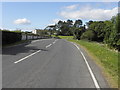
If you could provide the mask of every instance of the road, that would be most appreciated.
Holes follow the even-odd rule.
[[[101,72],[100,68],[96,65],[82,48],[79,48],[74,44],[63,39],[43,39],[39,40],[35,40],[29,43],[19,45],[11,47],[5,48],[3,48],[2,57],[2,72],[3,70],[2,79],[2,84],[3,88],[94,88],[98,87],[103,88],[107,88],[109,87],[104,77]]]

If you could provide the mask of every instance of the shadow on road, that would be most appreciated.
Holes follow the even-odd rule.
[[[11,47],[3,48],[2,49],[2,55],[16,55],[20,53],[23,53],[34,52],[38,50],[44,51],[48,51],[48,50],[34,46],[32,46],[28,45],[32,42],[28,42],[21,45]]]

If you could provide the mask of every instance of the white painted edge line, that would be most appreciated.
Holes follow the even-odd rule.
[[[46,48],[50,47],[52,44],[50,44],[46,46]]]
[[[39,50],[35,52],[19,60],[14,62],[15,64],[20,62],[34,55],[35,54],[40,52],[42,50]]]
[[[94,84],[96,88],[100,88],[99,83],[98,85],[97,79],[96,79],[94,74],[89,64],[84,55],[78,46],[72,42],[72,44],[74,44],[80,52],[83,58],[84,59],[87,66],[90,74],[93,80]]]

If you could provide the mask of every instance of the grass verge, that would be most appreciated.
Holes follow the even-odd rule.
[[[90,42],[82,40],[75,40],[74,41],[73,36],[59,36],[60,38],[65,39],[69,41],[74,42],[82,46],[86,51],[93,59],[95,62],[102,70],[103,75],[107,78],[106,79],[111,87],[112,88],[118,88],[118,73],[119,75],[118,70],[118,52],[116,52],[112,50],[111,50],[103,44],[100,44],[96,42]]]

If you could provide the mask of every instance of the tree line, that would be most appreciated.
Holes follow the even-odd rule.
[[[90,41],[94,41],[101,42],[108,45],[110,48],[114,48],[120,50],[120,31],[119,33],[120,24],[119,26],[120,20],[120,16],[119,14],[115,16],[113,16],[110,20],[102,21],[94,21],[90,20],[89,22],[86,22],[86,25],[83,25],[83,21],[79,19],[77,20],[73,23],[73,21],[71,20],[63,21],[59,20],[57,24],[45,27],[47,28],[45,29],[48,29],[51,33],[52,34],[56,33],[57,35],[70,36],[74,36],[74,40],[75,39],[81,40],[82,39]]]

